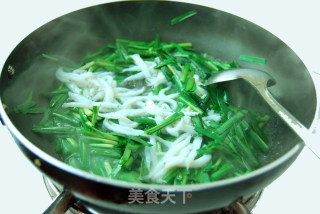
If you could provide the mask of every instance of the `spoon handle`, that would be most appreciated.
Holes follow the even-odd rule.
[[[320,142],[317,142],[315,133],[308,129],[303,125],[289,112],[274,98],[268,90],[266,85],[263,87],[258,87],[257,89],[264,99],[269,105],[280,117],[304,142],[307,147],[320,159]]]

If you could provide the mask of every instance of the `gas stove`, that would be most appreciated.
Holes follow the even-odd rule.
[[[193,0],[187,0],[186,2],[210,6],[234,14],[251,21],[273,33],[295,51],[313,75],[316,85],[320,85],[320,67],[318,61],[320,46],[320,29],[317,24],[320,17],[318,10],[320,3],[316,0],[294,1],[284,0],[280,1],[274,0],[264,1],[242,0],[218,0],[214,1],[206,0],[199,1]],[[41,173],[35,169],[19,150],[9,133],[6,127],[0,124],[0,140],[2,147],[0,151],[0,189],[1,213],[42,213],[50,204],[52,200],[46,189]],[[252,213],[257,214],[282,213],[318,213],[318,192],[320,192],[320,162],[309,149],[305,148],[290,168],[281,176],[264,190]],[[84,7],[107,2],[100,0],[84,1],[86,0],[50,1],[33,0],[25,1],[12,0],[0,3],[0,25],[1,29],[0,50],[0,66],[2,67],[7,57],[17,44],[30,33],[37,28],[49,21],[64,14]]]

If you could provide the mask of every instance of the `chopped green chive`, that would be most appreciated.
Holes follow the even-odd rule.
[[[181,112],[175,112],[175,113],[167,118],[161,123],[147,130],[145,130],[145,133],[151,135],[149,134],[153,134],[153,133],[158,131],[167,126],[176,121],[185,115]]]
[[[50,60],[55,61],[57,62],[58,60],[58,58],[53,57],[46,54],[42,54],[43,57]]]
[[[261,58],[252,56],[244,55],[240,55],[239,58],[239,60],[247,62],[262,64],[266,64],[266,60],[265,58]]]
[[[171,25],[173,25],[184,20],[193,16],[197,14],[197,12],[193,10],[188,12],[187,12],[177,17],[172,19],[171,21]]]

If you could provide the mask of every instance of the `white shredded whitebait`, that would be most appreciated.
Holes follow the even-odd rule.
[[[128,100],[124,103],[123,104],[123,108],[129,108],[137,102],[140,101],[146,101],[150,100],[155,101],[161,101],[166,102],[170,104],[172,109],[176,109],[177,107],[177,102],[171,98],[170,98],[167,96],[136,96],[138,97],[134,97]]]
[[[222,121],[221,120],[221,115],[218,113],[214,112],[214,110],[211,110],[207,112],[208,116],[204,117],[202,117],[202,119],[205,123],[205,124],[209,126],[209,121],[212,120],[218,122]]]
[[[141,68],[142,73],[144,74],[145,78],[147,78],[151,77],[151,72],[149,70],[147,65],[141,58],[138,54],[133,54],[135,55],[130,55],[130,56],[134,61],[136,64],[137,65]]]
[[[82,69],[77,69],[71,72],[64,72],[63,69],[58,69],[55,76],[70,89],[69,96],[69,101],[63,104],[63,107],[78,107],[91,109],[95,106],[99,107],[98,116],[104,118],[103,125],[111,131],[130,136],[142,136],[146,137],[152,146],[150,147],[145,147],[144,152],[146,163],[149,173],[148,178],[155,182],[162,183],[163,176],[173,167],[197,168],[204,166],[211,159],[211,155],[204,155],[196,159],[197,155],[197,149],[201,148],[202,142],[202,137],[198,137],[195,131],[190,117],[200,114],[189,107],[180,110],[185,114],[182,118],[162,129],[161,132],[177,137],[174,141],[165,140],[155,134],[149,135],[145,134],[143,130],[138,129],[138,123],[129,118],[141,116],[148,116],[158,124],[176,112],[178,105],[176,98],[181,95],[178,93],[170,94],[166,94],[172,87],[172,83],[168,82],[162,72],[154,68],[157,62],[144,61],[138,54],[128,56],[134,60],[135,65],[125,69],[121,72],[134,71],[139,72],[124,79],[123,84],[132,81],[145,81],[145,85],[138,88],[127,88],[123,86],[119,86],[114,78],[114,73],[106,71],[92,72],[88,72]],[[203,117],[204,122],[208,124],[210,120],[220,121],[220,115],[210,110],[207,117]],[[194,92],[203,99],[207,96],[208,92],[200,87]],[[152,89],[164,83],[166,87],[160,90],[157,96],[152,93]],[[161,152],[157,151],[157,142],[160,142],[164,150]],[[202,84],[199,77],[196,75],[194,76],[197,86]],[[111,122],[112,118],[118,120],[118,123]],[[181,72],[176,70],[177,73]]]
[[[163,158],[160,160],[151,159],[150,170],[149,178],[159,183],[163,183],[162,178],[171,168],[175,167],[198,168],[203,166],[210,161],[212,155],[204,155],[197,159],[195,159],[197,155],[197,149],[200,148],[202,141],[202,137],[195,137],[192,143],[192,135],[188,134],[182,134],[171,146],[168,151],[164,154]],[[153,149],[149,149],[150,155],[156,157]]]
[[[110,130],[118,133],[123,134],[130,136],[146,136],[146,133],[145,135],[144,131],[131,128],[132,127],[122,126],[120,125],[107,120],[106,118],[103,122],[104,125]]]

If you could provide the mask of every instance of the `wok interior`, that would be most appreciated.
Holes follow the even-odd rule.
[[[176,2],[121,2],[96,6],[78,11],[58,18],[38,29],[21,42],[9,57],[2,71],[0,88],[2,102],[8,106],[8,114],[11,121],[23,135],[39,148],[54,157],[59,158],[54,150],[52,142],[32,132],[31,127],[39,122],[42,116],[26,115],[18,115],[13,112],[13,107],[24,102],[29,93],[33,90],[33,98],[40,106],[47,105],[49,98],[40,93],[55,89],[59,84],[55,78],[55,72],[59,64],[41,57],[42,53],[67,59],[61,62],[66,65],[76,64],[87,52],[91,52],[108,43],[113,43],[118,38],[140,41],[142,40],[153,41],[158,32],[164,42],[192,42],[194,48],[225,61],[237,60],[240,54],[248,55],[266,58],[268,64],[262,65],[239,62],[241,66],[261,69],[269,73],[277,80],[277,84],[269,89],[275,98],[305,125],[310,126],[314,117],[316,105],[316,98],[315,89],[311,78],[305,66],[292,50],[276,37],[252,23],[230,14],[209,8]],[[271,112],[272,120],[268,128],[272,130],[270,147],[270,151],[263,159],[264,164],[271,162],[288,151],[301,140],[291,131]],[[235,83],[225,85],[230,88],[234,102],[254,111],[267,112],[271,110],[249,85],[241,81]],[[173,26],[169,25],[171,19],[190,10],[196,10],[198,14],[184,21]],[[10,79],[7,74],[7,69],[9,65],[14,67],[16,74]]]

